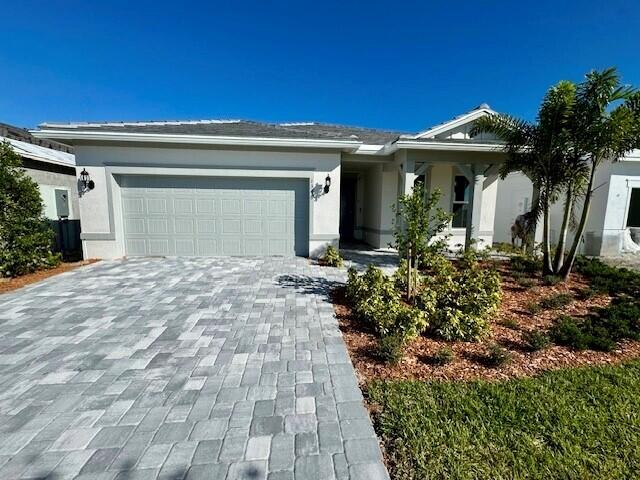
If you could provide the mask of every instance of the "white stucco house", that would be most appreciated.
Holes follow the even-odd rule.
[[[84,257],[114,258],[128,256],[291,255],[318,256],[329,244],[358,239],[376,247],[386,247],[392,239],[393,215],[391,206],[401,194],[410,191],[416,180],[423,180],[429,190],[442,190],[441,205],[455,214],[450,230],[453,245],[474,239],[488,246],[493,242],[498,183],[497,168],[504,158],[499,143],[489,136],[469,136],[474,120],[493,111],[485,104],[442,124],[414,134],[314,123],[266,123],[230,120],[168,122],[44,123],[32,135],[73,145],[78,174],[85,169],[96,187],[83,193],[79,200]]]
[[[626,253],[640,253],[640,150],[635,150],[618,162],[604,162],[597,171],[594,186],[594,192],[590,214],[580,246],[580,253],[596,256],[615,256]],[[511,242],[510,227],[517,215],[530,210],[533,188],[531,181],[521,173],[512,173],[503,181],[498,181],[498,198],[494,226],[494,242]],[[563,203],[559,202],[552,206],[550,235],[552,244],[557,244],[563,213]],[[569,229],[568,240],[573,243],[574,232]],[[536,236],[539,241],[543,238],[539,227]],[[581,206],[576,210],[580,214]]]

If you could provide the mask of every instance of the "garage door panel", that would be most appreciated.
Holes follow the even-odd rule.
[[[199,177],[138,176],[117,177],[121,187],[126,253],[130,255],[182,255],[186,256],[237,255],[308,255],[308,181],[296,179],[267,179]]]

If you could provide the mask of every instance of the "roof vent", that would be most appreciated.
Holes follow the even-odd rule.
[[[487,109],[487,110],[491,108],[487,103],[482,103],[476,108],[477,110],[482,109]]]

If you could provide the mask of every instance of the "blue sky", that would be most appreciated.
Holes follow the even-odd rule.
[[[590,69],[617,65],[625,82],[640,86],[640,2],[580,0],[420,2],[270,1],[221,2],[131,1],[18,1],[1,8],[12,17],[0,27],[0,121],[30,128],[44,121],[149,120],[220,118],[241,118],[270,121],[318,121],[412,131],[443,121],[485,101],[498,110],[531,119],[546,88],[560,79],[578,80]]]

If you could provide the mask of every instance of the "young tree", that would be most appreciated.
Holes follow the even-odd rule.
[[[415,288],[415,280],[417,276],[417,270],[424,256],[431,250],[438,250],[442,248],[442,243],[447,239],[441,239],[433,242],[434,237],[448,229],[452,216],[437,205],[441,196],[441,192],[437,190],[430,194],[426,192],[423,183],[417,182],[413,188],[411,194],[400,196],[397,205],[392,205],[396,218],[394,225],[394,234],[395,244],[401,259],[406,260],[407,270],[407,289],[406,296],[408,301],[412,300]]]
[[[52,254],[51,249],[53,233],[43,217],[43,206],[37,184],[27,176],[21,166],[21,159],[13,150],[8,142],[2,142],[0,146],[0,276],[16,276],[31,272],[43,267],[55,265],[59,262],[59,256]]]

